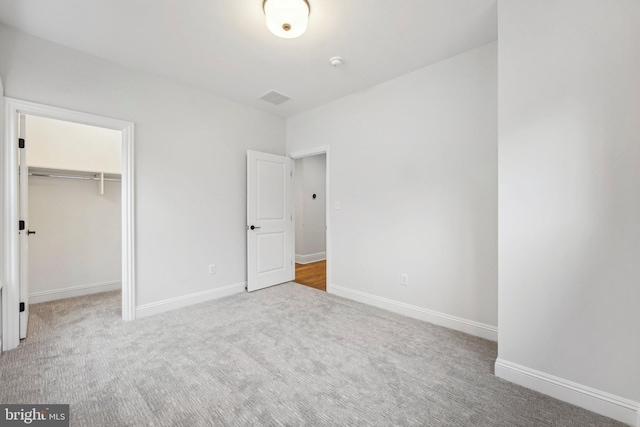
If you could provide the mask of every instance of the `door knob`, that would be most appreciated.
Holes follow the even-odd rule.
[[[27,230],[27,235],[34,234],[36,234],[36,231]]]
[[[256,230],[254,229],[259,229],[262,227],[257,227],[253,225],[249,226],[247,226],[247,229]]]

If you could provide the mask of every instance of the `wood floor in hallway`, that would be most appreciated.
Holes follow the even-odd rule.
[[[296,264],[295,282],[301,284],[324,291],[326,291],[326,261],[322,261],[306,264]]]

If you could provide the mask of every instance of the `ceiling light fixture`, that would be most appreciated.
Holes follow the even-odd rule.
[[[310,7],[307,0],[264,0],[263,5],[263,9],[266,16],[266,21],[268,29],[276,36],[289,39],[298,37],[304,33],[307,27],[308,19],[310,11]]]

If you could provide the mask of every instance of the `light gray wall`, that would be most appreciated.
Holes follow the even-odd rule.
[[[640,3],[636,0],[539,0],[499,1],[499,218],[499,301],[499,355],[501,359],[625,398],[640,401],[640,168]]]
[[[326,221],[326,171],[326,155],[322,154],[301,158],[296,160],[296,221],[296,246],[295,251],[296,255],[305,256],[326,253],[326,245],[325,227]],[[313,199],[312,195],[316,193],[316,199]]]
[[[332,284],[373,295],[493,326],[497,323],[497,45],[492,43],[350,96],[287,119],[287,152],[329,145],[331,150],[331,170]],[[400,273],[408,273],[409,286],[400,286]],[[341,210],[334,209],[336,200],[340,202]]]
[[[5,26],[0,26],[0,70],[6,96],[135,122],[135,161],[137,306],[246,281],[246,149],[284,155],[285,128],[283,119],[195,90],[17,32]],[[208,265],[217,264],[217,275],[209,275]]]
[[[27,152],[27,159],[29,167],[36,167],[67,170],[101,172],[118,174],[122,173],[122,136],[120,131],[108,129],[34,116],[25,117],[26,130],[26,137],[28,141]]]

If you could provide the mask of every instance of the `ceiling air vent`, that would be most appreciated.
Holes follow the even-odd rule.
[[[278,105],[290,99],[292,99],[291,98],[281,93],[271,90],[258,98],[262,100],[270,103],[276,105]]]

